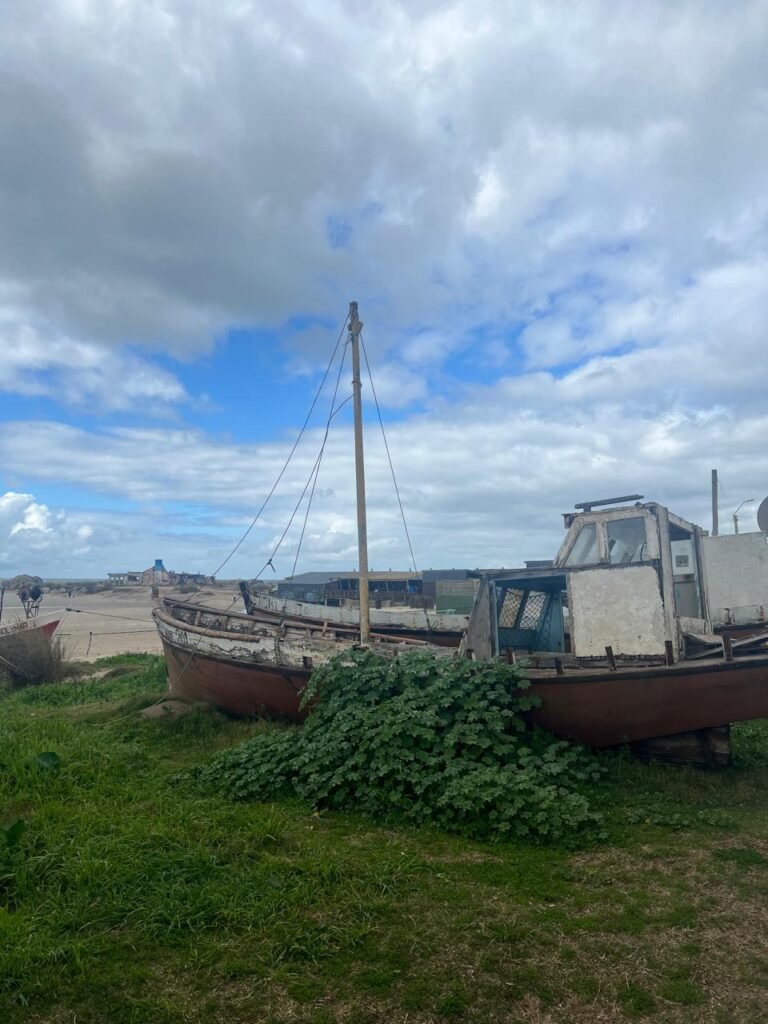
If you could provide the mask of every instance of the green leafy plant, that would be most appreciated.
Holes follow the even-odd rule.
[[[335,659],[314,672],[304,700],[311,711],[303,728],[278,727],[257,735],[233,751],[219,756],[201,773],[204,779],[219,786],[236,799],[269,800],[294,793],[317,807],[359,811],[381,820],[400,818],[474,836],[525,837],[538,841],[557,841],[595,827],[599,822],[583,789],[602,774],[599,762],[589,752],[529,726],[524,714],[539,704],[518,668],[501,664],[439,659],[423,652],[388,660],[361,649]]]

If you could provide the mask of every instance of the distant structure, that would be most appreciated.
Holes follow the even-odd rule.
[[[114,586],[141,585],[149,586],[156,585],[204,584],[211,578],[202,573],[179,572],[169,571],[165,567],[162,559],[156,559],[152,566],[142,571],[135,571],[113,572],[107,574],[109,582]]]
[[[448,569],[419,572],[391,571],[369,571],[369,587],[371,603],[376,607],[398,606],[434,608],[439,611],[470,612],[479,581],[470,569]],[[335,606],[355,605],[359,598],[359,579],[357,571],[347,572],[306,572],[276,582],[274,593],[277,597]]]

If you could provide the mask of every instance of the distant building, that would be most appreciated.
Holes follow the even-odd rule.
[[[321,572],[306,572],[277,582],[276,596],[320,603],[340,604],[345,600],[357,601],[359,592],[359,574],[355,571],[346,573],[340,572],[325,573]],[[410,572],[396,572],[369,572],[369,589],[372,599],[388,598],[394,603],[406,603],[407,596],[421,595],[421,574]]]
[[[111,584],[117,586],[122,586],[132,584],[140,584],[142,581],[142,573],[139,571],[134,572],[126,571],[128,572],[107,573],[108,579]]]
[[[475,572],[464,569],[418,571],[373,571],[369,573],[369,591],[373,607],[389,604],[416,607],[435,607],[439,610],[451,610],[463,612],[471,609],[478,583]],[[277,582],[275,593],[277,597],[336,606],[359,601],[359,573],[354,572],[306,572]]]
[[[115,586],[129,585],[151,585],[155,584],[166,585],[173,582],[174,573],[170,573],[165,569],[162,559],[156,559],[153,566],[142,571],[132,571],[112,573],[108,573],[108,580]]]

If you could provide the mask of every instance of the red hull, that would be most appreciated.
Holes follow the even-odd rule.
[[[34,628],[38,629],[44,635],[50,638],[52,638],[61,620],[54,620],[54,621]]]
[[[609,672],[574,674],[543,679],[531,671],[532,692],[542,699],[542,707],[529,715],[533,721],[555,734],[597,747],[606,747],[754,719],[768,718],[768,656],[762,655],[729,662],[683,663],[674,666]]]
[[[762,656],[726,663],[686,665],[595,673],[532,680],[531,691],[542,699],[542,707],[529,714],[532,721],[555,734],[596,747],[607,747],[768,716],[768,657]],[[207,702],[239,716],[279,715],[297,719],[304,717],[298,706],[311,671],[244,664],[183,652],[164,642],[171,694],[182,699]]]
[[[283,669],[265,665],[244,665],[236,662],[211,658],[178,650],[163,640],[163,644],[171,696],[186,700],[207,702],[238,716],[278,715],[298,719],[303,717],[299,707],[302,692],[311,676],[311,670]]]
[[[33,625],[28,621],[22,622],[21,629],[13,628],[8,628],[8,631],[0,631],[0,648],[5,638],[16,636],[18,632],[22,632],[26,635],[33,633],[41,635],[48,638],[52,638],[59,625],[61,620],[56,620],[39,625]]]

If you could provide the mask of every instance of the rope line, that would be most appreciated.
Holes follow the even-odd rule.
[[[157,632],[156,628],[147,628],[149,629],[133,630],[107,631],[91,631],[90,636],[114,635],[123,636]],[[81,635],[74,633],[57,631],[56,636],[62,636],[69,637]]]
[[[66,612],[79,613],[90,615],[94,615],[102,617],[106,617],[128,621],[135,621],[146,622],[148,621],[146,617],[142,618],[133,616],[122,615],[113,613],[108,613],[87,609],[79,609],[69,607],[63,610]]]
[[[335,386],[325,430],[317,462],[311,489],[291,572],[291,577],[295,576],[297,566],[301,550],[319,474],[321,462],[329,435],[331,423],[334,417],[352,396],[348,396],[337,408],[336,403],[348,345],[343,349]],[[283,615],[287,607],[288,595],[286,597],[283,607]]]
[[[344,319],[340,332],[322,379],[317,389],[304,422],[280,472],[258,511],[247,528],[229,553],[215,571],[207,577],[205,582],[190,596],[194,596],[218,576],[220,572],[242,545],[254,527],[270,501],[287,469],[305,432],[317,403],[324,387],[343,337],[349,315],[347,314]]]
[[[261,507],[247,529],[227,557],[215,572],[208,577],[208,581],[212,580],[240,547],[263,512],[287,469],[292,458],[304,433],[330,373],[345,331],[349,317],[348,312],[344,319],[335,345],[321,382],[316,392],[305,420],[282,469]],[[288,531],[321,458],[325,444],[325,438],[313,469],[286,528],[283,533],[275,549],[255,579],[259,579],[264,571],[270,566],[274,570],[273,560]],[[179,680],[183,677],[203,639],[208,635],[209,629],[198,636],[198,640],[189,655],[178,676]],[[335,401],[346,349],[345,344],[332,405]],[[226,615],[239,598],[239,593],[222,613]],[[190,597],[196,596],[208,583],[200,586]]]
[[[360,331],[360,341],[379,423],[397,500],[414,572],[418,572],[417,565],[399,489],[381,412],[376,392],[370,365],[363,337],[364,332]],[[424,610],[428,631],[432,631],[428,610],[424,606]]]
[[[255,578],[258,580],[269,565],[274,569],[273,560],[276,555],[289,531],[311,484],[313,495],[317,477],[329,434],[331,421],[334,416],[348,399],[336,409],[334,409],[344,363],[346,352],[345,346],[339,368],[330,411],[320,449],[314,463],[301,494],[294,508],[287,524],[270,557]],[[306,517],[302,531],[302,539],[306,525]],[[294,572],[296,564],[297,558],[294,562]]]

